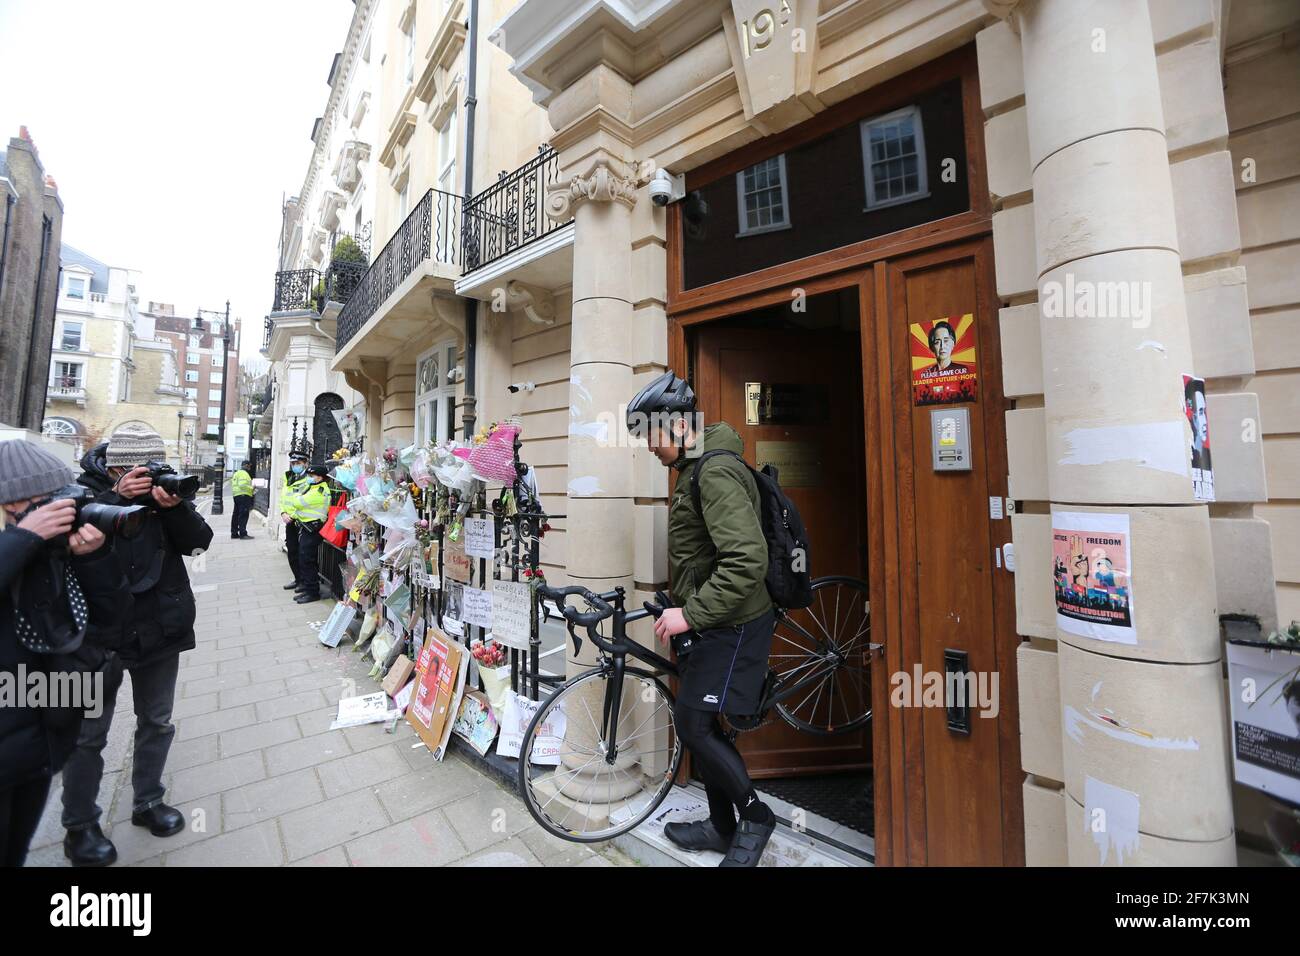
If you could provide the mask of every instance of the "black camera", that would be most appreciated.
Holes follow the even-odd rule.
[[[186,499],[192,499],[197,494],[201,482],[199,476],[178,474],[172,467],[164,463],[152,461],[144,465],[150,478],[155,486],[159,487],[168,494]]]
[[[149,513],[148,507],[137,505],[124,506],[104,504],[95,501],[95,493],[88,488],[77,484],[71,484],[50,495],[46,502],[72,500],[76,507],[76,517],[74,521],[73,531],[88,523],[105,534],[130,539],[137,535],[142,529]]]

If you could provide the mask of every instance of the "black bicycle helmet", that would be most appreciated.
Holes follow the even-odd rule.
[[[637,394],[627,406],[626,418],[629,431],[637,432],[642,431],[655,413],[693,413],[696,407],[695,394],[687,382],[677,377],[670,369],[657,377]]]

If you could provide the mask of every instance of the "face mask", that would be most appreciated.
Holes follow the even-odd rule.
[[[294,474],[302,475],[305,471],[305,466],[295,464],[291,466],[291,469]]]

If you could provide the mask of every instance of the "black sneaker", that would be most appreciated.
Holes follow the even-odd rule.
[[[102,867],[112,865],[117,860],[117,852],[112,842],[106,837],[98,823],[82,829],[66,831],[64,843],[64,853],[74,867]]]
[[[740,821],[724,858],[718,866],[722,867],[757,867],[767,844],[776,826],[775,815],[769,815],[769,822],[757,823],[746,820]]]
[[[684,850],[695,852],[710,850],[725,854],[729,849],[731,842],[731,834],[721,834],[710,819],[684,823],[671,821],[664,826],[664,834],[673,844]]]
[[[321,600],[321,596],[318,594],[313,595],[306,593],[302,593],[295,597],[295,603],[299,604],[314,603]]]
[[[283,589],[287,591],[290,590],[297,590],[301,588],[297,581],[293,581],[283,586]]]

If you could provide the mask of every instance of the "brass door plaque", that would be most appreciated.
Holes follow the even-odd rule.
[[[777,468],[779,482],[783,488],[804,487],[815,487],[821,484],[820,475],[823,470],[818,446],[812,443],[801,442],[757,441],[755,445],[756,468],[761,470],[765,465],[771,464]]]

